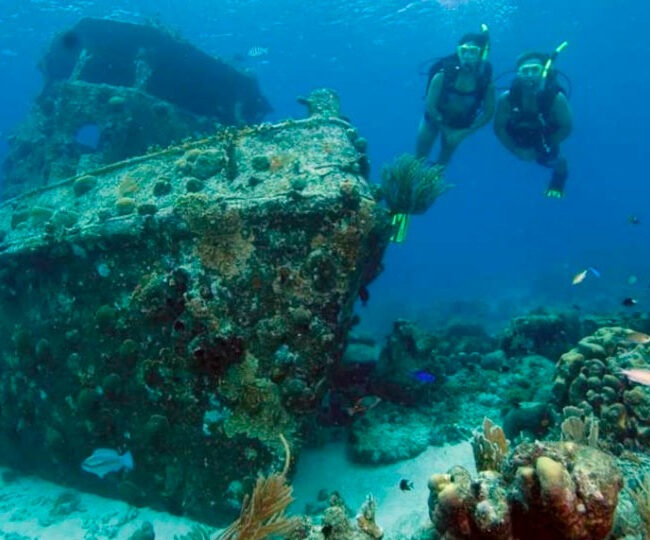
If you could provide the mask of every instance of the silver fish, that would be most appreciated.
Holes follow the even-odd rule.
[[[248,54],[249,57],[254,58],[264,56],[268,54],[269,53],[269,49],[265,47],[254,46],[249,49]]]
[[[114,472],[118,472],[123,469],[130,470],[134,469],[134,462],[133,457],[130,451],[121,454],[117,451],[113,449],[102,448],[98,448],[87,458],[82,462],[81,466],[84,471],[94,474],[103,479],[105,475]]]

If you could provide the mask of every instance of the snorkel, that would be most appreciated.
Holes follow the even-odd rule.
[[[488,26],[484,23],[482,23],[481,26],[481,33],[487,38],[485,46],[484,46],[481,58],[482,61],[486,61],[489,53],[490,43]]]
[[[544,66],[542,73],[542,78],[545,84],[547,79],[553,63],[561,52],[568,46],[568,41],[563,41],[554,51],[548,58]]]

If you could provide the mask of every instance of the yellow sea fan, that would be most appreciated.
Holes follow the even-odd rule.
[[[286,475],[288,471],[290,460],[290,451],[286,440],[283,435],[279,435],[285,450],[285,465],[282,473],[258,478],[251,497],[245,497],[239,518],[217,537],[218,540],[263,540],[272,535],[287,535],[294,531],[299,522],[296,518],[289,518],[285,513],[286,509],[293,500],[292,493],[293,488],[287,483]]]

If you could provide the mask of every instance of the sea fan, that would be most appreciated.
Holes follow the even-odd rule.
[[[384,167],[382,171],[382,190],[390,211],[394,213],[409,214],[422,214],[434,203],[438,196],[449,188],[442,180],[443,167],[434,165],[430,167],[424,159],[417,159],[414,155],[404,154],[395,159],[393,163]]]
[[[286,474],[288,470],[290,459],[290,451],[285,438],[280,435],[286,454],[285,466],[281,474],[274,474],[268,477],[259,477],[254,488],[251,496],[244,499],[240,517],[218,536],[218,540],[263,540],[272,535],[286,536],[295,530],[299,523],[296,518],[289,518],[285,513],[287,507],[293,501],[292,492],[293,488],[287,483]]]

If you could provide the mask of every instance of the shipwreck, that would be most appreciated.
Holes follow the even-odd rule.
[[[222,128],[216,134],[120,161],[21,193],[0,205],[0,323],[7,337],[0,344],[0,455],[4,463],[69,485],[215,523],[226,523],[259,473],[280,467],[285,455],[279,437],[283,434],[297,455],[304,426],[311,422],[328,386],[330,372],[341,358],[358,291],[377,276],[390,233],[388,216],[367,179],[366,142],[339,113],[335,94],[322,90],[303,100],[311,113],[306,119],[247,127]],[[135,469],[98,478],[79,466],[97,447],[132,453]]]
[[[133,156],[143,154],[153,147],[164,147],[187,138],[213,133],[218,126],[258,124],[271,109],[253,76],[207,54],[163,28],[104,19],[84,18],[71,28],[55,37],[39,64],[45,84],[26,120],[8,138],[8,154],[3,166],[4,178],[0,193],[3,198]]]

